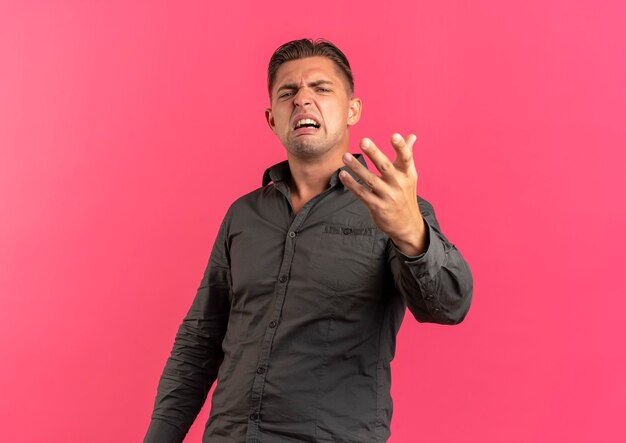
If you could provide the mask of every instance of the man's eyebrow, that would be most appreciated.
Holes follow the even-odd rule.
[[[295,90],[299,87],[294,83],[287,83],[289,84],[285,84],[278,88],[276,92],[279,92],[283,90]]]
[[[297,90],[300,86],[294,83],[287,83],[278,88],[276,92],[278,93],[283,90]],[[332,86],[333,82],[329,80],[317,80],[307,84],[307,86],[312,87],[316,87],[321,85],[325,85],[327,84]]]
[[[308,84],[308,86],[313,87],[314,87],[327,84],[333,84],[333,82],[329,80],[318,80]]]

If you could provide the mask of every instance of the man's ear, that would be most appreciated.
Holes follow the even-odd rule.
[[[354,98],[350,100],[348,112],[348,126],[355,125],[359,120],[361,115],[362,107],[362,101],[358,98]]]
[[[265,115],[267,123],[271,130],[275,133],[275,124],[271,108],[266,108],[265,111]]]

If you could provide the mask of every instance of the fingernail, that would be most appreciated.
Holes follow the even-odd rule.
[[[370,144],[370,140],[368,139],[363,139],[361,142],[361,148],[364,149],[365,149],[369,148]]]
[[[393,137],[394,141],[399,142],[402,140],[402,136],[400,134],[396,133],[397,134],[393,134],[392,139]]]
[[[348,163],[352,161],[352,156],[351,154],[346,152],[343,156],[344,161],[348,162]]]

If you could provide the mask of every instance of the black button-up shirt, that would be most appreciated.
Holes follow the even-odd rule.
[[[451,324],[460,323],[469,309],[473,283],[469,267],[453,244],[442,234],[431,205],[418,196],[419,207],[427,225],[427,251],[416,257],[407,257],[373,224],[365,206],[333,174],[328,188],[294,214],[290,202],[288,162],[283,162],[265,171],[263,187],[238,199],[229,209],[220,228],[204,276],[190,310],[180,327],[160,381],[154,411],[145,442],[181,442],[202,406],[216,377],[217,383],[203,441],[212,443],[233,442],[384,442],[388,439],[392,408],[390,393],[390,364],[395,352],[395,339],[407,306],[418,321]]]

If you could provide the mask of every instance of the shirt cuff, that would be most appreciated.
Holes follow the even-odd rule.
[[[392,242],[395,251],[400,261],[407,265],[414,276],[420,280],[429,280],[435,277],[445,262],[445,252],[443,242],[428,222],[424,219],[425,226],[427,227],[427,247],[424,252],[416,256],[409,256],[400,251],[398,247]]]

